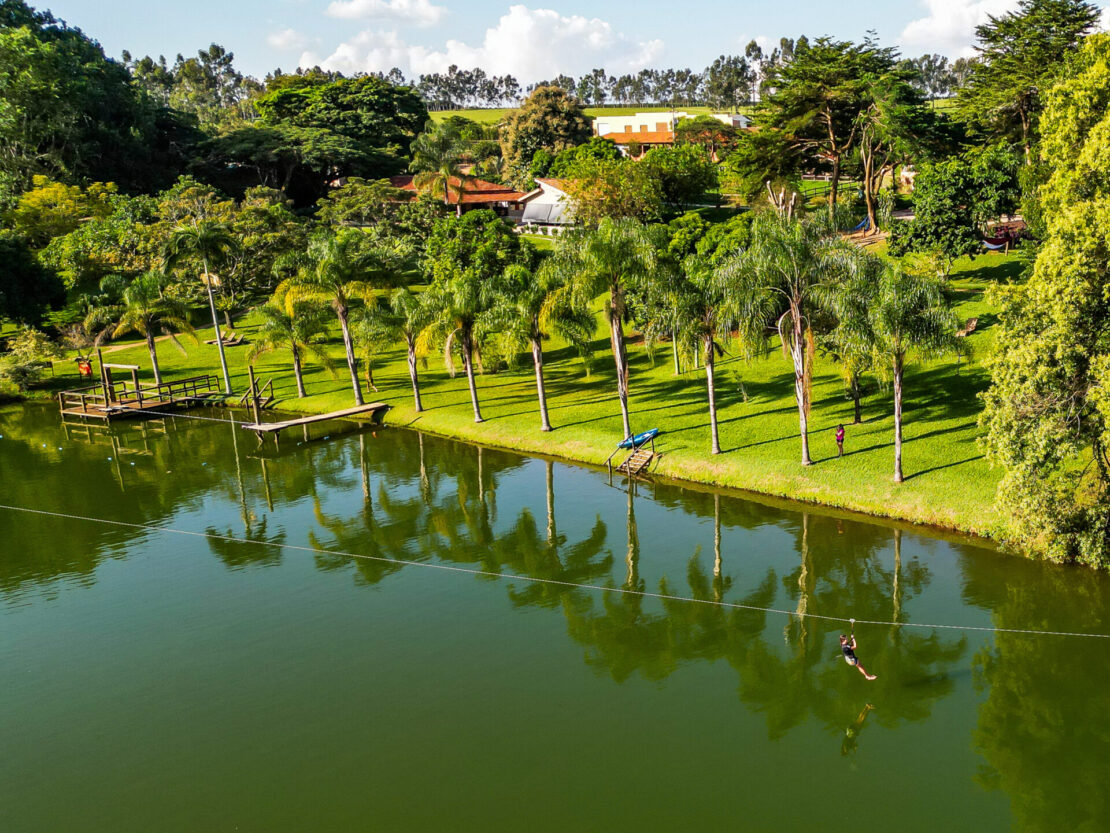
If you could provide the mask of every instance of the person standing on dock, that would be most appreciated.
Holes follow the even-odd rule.
[[[864,675],[867,680],[871,681],[876,679],[876,675],[870,674],[866,670],[860,663],[855,654],[855,650],[857,645],[853,630],[852,635],[847,635],[841,634],[839,638],[842,653],[847,664],[856,668]]]

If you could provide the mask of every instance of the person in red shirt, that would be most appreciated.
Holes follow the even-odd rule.
[[[845,435],[845,430],[843,424],[839,424],[836,433],[836,441],[838,449],[838,458],[843,456],[844,450],[843,446]]]

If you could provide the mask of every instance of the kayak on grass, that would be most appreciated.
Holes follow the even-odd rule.
[[[624,449],[634,449],[639,447],[653,439],[660,433],[660,429],[655,428],[635,435],[621,442],[618,447]]]

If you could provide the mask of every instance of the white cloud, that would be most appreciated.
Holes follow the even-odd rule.
[[[411,75],[445,71],[452,63],[463,68],[480,67],[492,75],[511,73],[524,83],[553,77],[561,72],[579,74],[603,66],[610,74],[634,71],[656,62],[664,51],[663,40],[636,42],[617,32],[604,20],[576,15],[566,16],[550,9],[530,9],[522,5],[514,5],[486,32],[481,44],[470,44],[457,40],[448,40],[440,49],[409,44],[394,31],[366,30],[340,45],[324,59],[310,51],[301,56],[301,66],[320,65],[325,68],[346,72],[367,71],[385,71],[396,65]]]
[[[987,22],[989,15],[999,16],[1017,8],[1019,0],[923,0],[928,14],[912,21],[905,27],[899,41],[907,55],[914,55],[926,52],[938,52],[954,58],[972,56],[974,52],[975,27]]]
[[[333,0],[327,8],[327,15],[338,18],[369,20],[423,26],[431,26],[441,21],[448,11],[445,7],[435,5],[429,0]]]
[[[303,50],[308,45],[308,38],[292,28],[287,28],[278,32],[274,32],[267,36],[267,43],[273,48],[278,50],[287,51]]]

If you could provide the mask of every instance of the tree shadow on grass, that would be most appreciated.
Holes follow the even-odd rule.
[[[948,463],[931,467],[905,476],[903,480],[909,481],[927,474],[969,463],[984,459],[985,455],[979,455]]]

